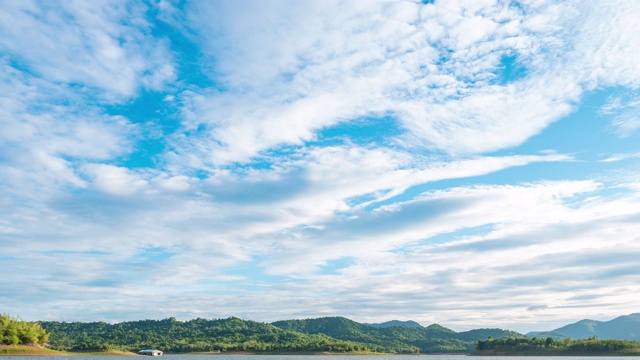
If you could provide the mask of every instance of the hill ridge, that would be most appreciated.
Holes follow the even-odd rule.
[[[471,353],[475,346],[475,341],[487,339],[489,337],[497,338],[510,337],[523,337],[521,333],[499,329],[478,329],[459,333],[438,324],[432,324],[426,327],[391,326],[387,327],[376,327],[340,317],[324,317],[312,319],[284,320],[271,323],[273,325],[291,331],[296,331],[308,334],[323,334],[341,340],[358,342],[374,347],[391,347],[400,349],[404,352],[437,353]]]
[[[551,337],[556,340],[564,338],[583,339],[596,336],[596,338],[606,340],[614,339],[640,341],[640,313],[631,313],[633,314],[619,316],[607,321],[601,321],[589,319],[583,319],[574,323],[568,324],[550,331],[536,331],[527,333],[527,337]]]
[[[363,323],[366,325],[375,327],[379,327],[383,328],[396,326],[417,327],[424,327],[420,324],[412,320],[403,321],[393,319],[395,320],[392,320],[380,323]]]

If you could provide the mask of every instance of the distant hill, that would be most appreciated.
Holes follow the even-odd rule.
[[[343,317],[322,317],[324,318],[297,320],[285,320],[272,323],[275,326],[285,330],[308,334],[322,334],[337,339],[363,343],[378,351],[384,351],[391,348],[400,349],[404,352],[419,352],[418,347],[408,344],[400,339],[409,336],[414,338],[418,335],[411,336],[404,333],[416,329],[403,327],[378,328],[359,323]]]
[[[468,353],[474,350],[476,340],[484,340],[488,338],[523,337],[521,333],[498,329],[481,329],[458,333],[452,330],[437,324],[433,324],[426,327],[391,326],[385,327],[375,327],[370,325],[358,323],[352,320],[341,317],[325,317],[314,319],[277,321],[271,324],[285,330],[309,334],[322,334],[339,340],[363,343],[371,347],[390,348],[401,349],[405,352],[419,351],[421,353]]]
[[[526,335],[529,337],[551,337],[555,339],[560,339],[568,337],[575,339],[583,339],[596,336],[599,339],[615,339],[640,341],[640,312],[632,314],[618,317],[609,321],[599,321],[586,319],[561,327],[550,332],[531,332]]]
[[[554,332],[565,334],[570,337],[575,339],[579,339],[588,338],[596,335],[596,327],[602,322],[586,319],[564,326],[560,328],[554,330]]]
[[[408,321],[392,320],[387,322],[379,323],[368,323],[364,324],[367,325],[380,328],[386,328],[396,326],[403,326],[413,328],[418,328],[423,326],[414,321],[410,320]]]
[[[619,317],[609,321],[601,323],[596,326],[596,336],[601,339],[622,339],[640,341],[640,312],[628,315]]]
[[[593,339],[570,343],[579,347],[591,344],[611,346],[623,346],[614,341],[640,341],[640,312],[606,321],[584,320],[547,332],[533,332],[528,334],[529,340],[517,332],[499,329],[478,329],[460,332],[435,324],[424,327],[413,321],[391,321],[379,324],[364,324],[342,317],[327,317],[312,319],[278,321],[271,324],[249,321],[233,317],[225,319],[196,319],[183,322],[175,319],[131,321],[114,324],[99,322],[84,323],[76,322],[71,323],[43,321],[38,323],[50,336],[48,342],[53,349],[79,351],[112,350],[136,351],[147,348],[158,348],[170,353],[248,351],[263,353],[292,352],[377,353],[433,354],[438,353],[472,353],[478,340],[486,345],[511,347],[515,344],[526,343],[534,348],[540,344],[550,347],[553,341],[567,338],[584,339],[595,337],[606,342],[597,342]],[[569,346],[570,342],[564,341],[563,346]],[[486,342],[490,338],[497,342]]]
[[[564,334],[554,331],[547,331],[539,332],[533,331],[535,332],[530,332],[526,334],[527,337],[532,338],[536,337],[537,338],[541,338],[545,339],[547,338],[551,338],[554,340],[561,340],[565,339],[570,338],[568,335]]]
[[[523,337],[523,334],[514,331],[506,330],[495,328],[483,328],[481,329],[477,329],[461,332],[455,334],[456,338],[463,340],[470,341],[486,340],[490,337],[494,339],[507,338],[518,338]]]

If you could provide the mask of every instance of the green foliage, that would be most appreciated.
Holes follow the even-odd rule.
[[[0,314],[0,344],[10,345],[25,344],[46,344],[49,338],[49,334],[43,329],[39,323],[23,321],[12,317],[7,314]]]
[[[541,338],[551,338],[554,340],[562,340],[571,337],[561,333],[554,331],[546,331],[544,332],[535,332],[527,333],[526,337],[534,338],[532,337]]]
[[[476,345],[476,353],[482,355],[640,355],[640,342],[625,340],[599,340],[594,337],[576,340],[569,339],[559,340],[555,340],[550,337],[545,338],[521,338],[491,339],[484,341],[478,341]]]
[[[277,352],[321,351],[344,352],[369,351],[363,344],[346,341],[337,340],[325,335],[309,335],[281,329],[269,324],[243,320],[234,317],[226,319],[197,319],[185,322],[178,321],[174,318],[159,320],[147,320],[109,324],[102,322],[83,323],[43,322],[42,324],[51,334],[51,346],[59,350],[82,351],[120,350],[133,351],[149,348],[155,348],[174,353],[193,352],[223,352],[232,351]]]
[[[469,353],[474,351],[475,341],[490,336],[498,337],[523,336],[519,333],[497,329],[483,329],[457,333],[452,330],[436,324],[425,327],[394,326],[381,328],[358,323],[342,317],[326,317],[315,319],[279,321],[272,324],[283,329],[311,334],[325,334],[337,339],[353,341],[363,343],[372,348],[387,352],[398,353]]]
[[[366,325],[374,327],[383,328],[391,327],[396,326],[417,327],[422,327],[419,323],[410,320],[408,321],[391,320],[386,322],[380,323],[369,323],[364,325]]]
[[[400,353],[419,353],[419,348],[405,342],[400,338],[405,330],[411,332],[413,328],[401,327],[377,328],[363,324],[341,317],[326,317],[315,319],[278,321],[272,324],[278,327],[287,330],[301,332],[307,334],[324,334],[337,339],[357,342],[366,344],[366,346],[379,352]]]
[[[522,334],[512,331],[493,328],[491,329],[486,328],[480,329],[471,330],[464,332],[457,333],[456,337],[461,340],[470,341],[474,342],[480,340],[489,338],[489,337],[498,339],[499,338],[513,338],[522,337]]]
[[[315,319],[280,321],[270,324],[248,321],[232,317],[227,319],[197,319],[184,322],[171,318],[160,320],[147,320],[110,324],[102,322],[83,323],[43,322],[42,326],[51,333],[50,344],[54,349],[76,351],[95,351],[112,350],[135,351],[148,348],[157,348],[169,353],[246,351],[255,352],[346,352],[414,354],[419,353],[473,353],[475,341],[488,335],[496,338],[522,334],[496,329],[482,329],[459,333],[436,324],[425,327],[392,326],[380,328],[358,323],[342,317],[330,317]]]

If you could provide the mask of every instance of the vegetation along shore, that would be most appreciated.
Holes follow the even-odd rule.
[[[162,349],[165,353],[242,354],[440,354],[509,355],[640,355],[640,342],[628,340],[600,340],[594,337],[576,340],[568,339],[556,340],[550,337],[529,337],[513,331],[498,329],[479,329],[462,332],[457,332],[437,324],[424,327],[414,322],[391,322],[379,324],[364,324],[342,317],[329,317],[313,319],[278,321],[270,324],[245,320],[233,317],[225,319],[196,319],[188,321],[179,321],[175,319],[130,321],[114,324],[102,322],[26,322],[3,314],[0,318],[0,355],[136,355],[140,349]]]
[[[499,355],[520,356],[607,356],[640,356],[640,342],[627,340],[600,340],[594,337],[583,339],[565,339],[557,341],[550,337],[546,338],[516,338],[492,339],[477,342],[475,355],[480,355],[495,356]]]

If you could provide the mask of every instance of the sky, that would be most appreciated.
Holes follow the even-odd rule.
[[[637,0],[577,1],[522,0],[372,1],[245,1],[0,1],[0,311],[27,320],[94,321],[116,322],[145,319],[239,318],[264,322],[341,315],[363,323],[397,319],[439,324],[460,331],[488,326],[520,331],[549,330],[586,318],[604,320],[639,311],[640,267],[640,4]]]

